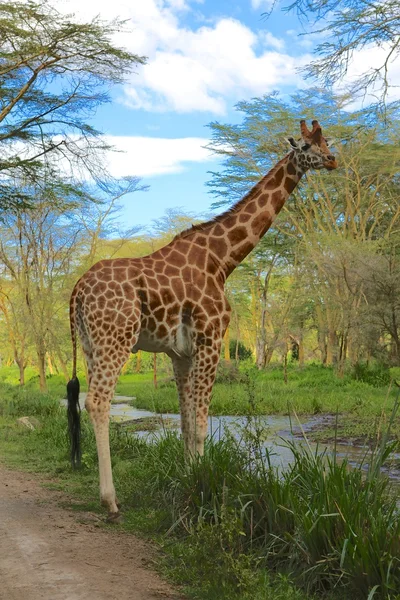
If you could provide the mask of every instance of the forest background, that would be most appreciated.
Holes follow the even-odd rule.
[[[296,135],[299,119],[318,117],[328,135],[335,138],[340,169],[333,173],[308,173],[260,244],[228,279],[227,292],[232,308],[232,320],[224,340],[223,355],[226,361],[246,359],[262,370],[273,362],[303,364],[313,362],[334,367],[338,378],[347,370],[374,363],[385,369],[400,365],[400,296],[399,111],[397,103],[380,102],[355,110],[352,92],[333,93],[317,87],[299,91],[290,98],[274,93],[238,103],[240,124],[211,122],[209,149],[222,159],[220,171],[211,173],[208,185],[213,198],[212,207],[222,210],[237,200],[287,152],[286,136]],[[127,72],[146,59],[114,47],[108,39],[121,23],[73,24],[45,3],[37,4],[4,3],[1,9],[4,23],[2,53],[2,111],[0,117],[0,138],[6,155],[1,164],[0,281],[0,355],[2,367],[17,365],[20,384],[35,375],[44,391],[49,377],[60,374],[67,380],[70,374],[71,352],[68,312],[69,295],[77,279],[95,262],[103,258],[145,255],[169,242],[175,234],[208,215],[185,214],[173,208],[146,230],[125,230],[118,218],[119,200],[126,194],[143,188],[137,178],[116,180],[107,174],[103,151],[109,150],[90,122],[90,115],[107,97],[105,85],[120,83]],[[155,357],[139,352],[124,369],[139,372],[153,367]],[[3,368],[3,379],[15,382],[16,373]],[[37,34],[27,38],[27,23],[36,27]],[[168,361],[161,360],[161,368],[168,370]],[[91,176],[79,177],[83,170]]]
[[[289,97],[273,93],[238,103],[236,123],[210,122],[209,149],[219,157],[221,168],[208,175],[213,207],[221,212],[237,200],[289,149],[284,138],[297,135],[299,118],[319,118],[326,136],[334,138],[340,168],[331,173],[310,172],[302,181],[262,241],[226,283],[233,316],[223,345],[221,367],[211,406],[214,415],[245,415],[241,438],[209,436],[205,456],[184,466],[182,441],[170,430],[150,444],[111,423],[111,442],[116,486],[126,514],[126,529],[156,537],[164,549],[163,570],[193,598],[220,598],[293,600],[365,598],[400,599],[398,494],[378,472],[400,442],[397,383],[400,379],[400,185],[399,104],[391,100],[388,67],[399,54],[400,11],[398,1],[296,0],[290,8],[312,19],[329,40],[316,47],[316,59],[306,68],[319,87],[306,87]],[[0,360],[0,449],[6,463],[52,476],[51,486],[67,493],[73,511],[98,511],[97,453],[93,430],[84,411],[82,469],[71,473],[65,411],[59,404],[71,373],[72,351],[69,330],[69,298],[76,280],[100,258],[144,255],[169,242],[178,232],[208,215],[187,214],[172,208],[148,229],[126,229],[119,212],[121,199],[144,188],[137,178],[114,179],[108,172],[106,138],[90,124],[98,108],[110,100],[110,91],[147,60],[112,43],[124,23],[97,20],[81,23],[58,12],[46,2],[0,2]],[[135,407],[163,413],[179,411],[168,359],[138,352],[125,367],[116,391],[134,397]],[[290,441],[285,442],[294,462],[281,472],[272,468],[264,443],[268,428],[258,416],[288,414],[311,416],[317,428],[307,431],[308,439],[332,443],[333,455]],[[381,68],[368,69],[350,86],[338,88],[354,51],[372,44],[385,52]],[[362,444],[362,458],[336,460],[341,439],[347,451]],[[30,430],[17,424],[16,417],[38,417]],[[369,90],[368,102],[355,102],[356,96]],[[84,386],[84,363],[79,357],[79,376]],[[394,455],[394,474],[398,476],[398,455]]]

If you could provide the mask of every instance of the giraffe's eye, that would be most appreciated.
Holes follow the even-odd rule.
[[[305,151],[311,148],[311,144],[307,143],[306,143],[302,146],[302,150]]]

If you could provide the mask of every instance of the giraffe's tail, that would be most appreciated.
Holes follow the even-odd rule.
[[[70,457],[73,468],[79,467],[81,460],[81,436],[80,413],[79,397],[80,385],[76,374],[77,366],[77,353],[76,330],[76,308],[77,310],[76,294],[73,292],[70,303],[70,321],[71,337],[73,349],[73,371],[71,380],[67,383],[67,406],[68,426],[70,442]]]

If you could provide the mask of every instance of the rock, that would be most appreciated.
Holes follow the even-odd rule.
[[[17,419],[17,424],[18,424],[27,428],[31,430],[35,430],[41,426],[41,424],[37,418],[24,416]]]

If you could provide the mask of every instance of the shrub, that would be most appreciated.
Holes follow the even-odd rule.
[[[241,361],[253,358],[253,354],[251,349],[247,348],[242,342],[234,340],[230,340],[229,346],[230,354],[231,358],[236,359],[236,351],[237,349],[238,359]]]
[[[230,362],[223,359],[221,359],[219,363],[216,378],[216,383],[237,383],[241,382],[242,377],[237,366],[234,362]]]
[[[7,416],[26,416],[47,417],[56,414],[60,409],[60,402],[58,398],[51,394],[42,393],[25,387],[13,386],[6,384],[0,384],[0,414]]]
[[[381,386],[388,385],[390,381],[391,377],[389,369],[387,366],[381,363],[375,363],[371,365],[365,363],[359,362],[354,365],[352,375],[353,379],[367,383],[374,386]]]

